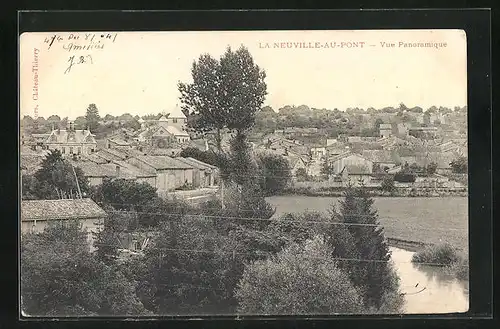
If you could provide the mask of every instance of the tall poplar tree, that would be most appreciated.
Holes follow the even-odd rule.
[[[402,297],[399,292],[399,280],[391,263],[391,254],[382,229],[379,225],[378,213],[373,207],[374,201],[363,188],[348,187],[343,198],[339,203],[339,209],[332,212],[335,220],[345,223],[351,242],[355,248],[347,254],[343,254],[341,250],[334,251],[334,256],[358,259],[358,261],[345,262],[348,269],[353,283],[363,291],[365,306],[377,310],[384,308],[397,312],[402,304]]]

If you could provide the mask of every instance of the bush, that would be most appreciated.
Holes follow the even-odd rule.
[[[399,172],[401,173],[396,173],[394,176],[394,180],[398,182],[405,183],[411,182],[415,182],[416,178],[416,175],[411,173],[403,173]]]
[[[390,192],[394,192],[395,188],[394,180],[392,176],[388,176],[384,178],[381,184],[381,187],[382,191]]]
[[[246,314],[319,314],[350,313],[358,313],[362,311],[362,299],[359,291],[352,284],[347,273],[338,268],[336,262],[330,257],[328,248],[319,237],[313,240],[309,240],[303,245],[293,245],[289,247],[270,259],[255,262],[245,267],[243,276],[237,287],[236,294],[239,304],[239,312]]]
[[[259,175],[263,176],[261,180],[261,188],[267,196],[278,194],[282,192],[288,186],[291,181],[291,172],[288,161],[283,156],[271,154],[259,154],[257,159],[259,170]]]
[[[459,261],[460,259],[455,248],[448,244],[443,244],[441,245],[430,246],[414,254],[412,258],[412,262],[417,263],[426,263],[433,264],[450,265]]]

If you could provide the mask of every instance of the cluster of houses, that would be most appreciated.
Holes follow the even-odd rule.
[[[283,156],[289,161],[293,176],[296,180],[300,173],[305,173],[313,180],[324,180],[324,167],[328,165],[329,179],[369,183],[374,173],[381,171],[394,174],[402,170],[405,165],[414,166],[418,168],[425,168],[432,163],[437,164],[436,175],[451,173],[450,163],[458,158],[467,154],[467,140],[429,141],[429,142],[410,136],[406,138],[401,138],[394,135],[379,137],[342,136],[338,139],[327,139],[325,144],[306,146],[295,140],[291,140],[280,136],[273,135],[263,139],[261,143],[254,147],[254,151],[269,152]],[[409,155],[401,150],[411,150]]]
[[[75,167],[81,168],[91,185],[100,185],[105,178],[118,178],[131,179],[141,182],[145,182],[156,188],[161,195],[180,188],[193,189],[215,186],[217,178],[217,168],[213,166],[191,158],[182,158],[178,156],[183,147],[195,145],[186,130],[186,117],[177,105],[170,113],[162,116],[157,120],[141,120],[142,128],[136,132],[122,128],[106,139],[97,141],[94,134],[89,130],[80,130],[75,128],[73,123],[69,121],[67,129],[53,129],[49,134],[34,134],[29,138],[23,140],[25,151],[21,155],[21,169],[25,172],[34,172],[46,153],[52,150],[59,150],[63,156],[72,162]]]

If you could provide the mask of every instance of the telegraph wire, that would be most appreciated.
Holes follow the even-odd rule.
[[[138,211],[132,211],[133,214],[151,215],[160,216],[175,216],[205,219],[203,218],[214,219],[239,220],[248,221],[261,221],[270,222],[293,223],[302,223],[306,224],[309,223],[327,225],[353,226],[370,227],[388,227],[392,225],[380,224],[354,223],[350,223],[329,221],[295,220],[276,218],[259,218],[249,217],[229,216],[207,215],[199,214],[177,213],[145,212]],[[419,226],[419,229],[451,231],[466,231],[467,229],[454,228],[450,227],[445,228],[433,227],[425,227]],[[107,212],[118,214],[130,214],[130,211],[120,210],[111,210]],[[362,215],[350,214],[346,217],[364,217],[371,218],[371,215]],[[390,219],[394,222],[398,220]],[[246,211],[254,211],[254,209]],[[286,217],[286,213],[282,215]]]
[[[213,254],[226,255],[232,259],[234,255],[247,256],[263,256],[276,257],[279,252],[275,253],[266,251],[246,252],[238,252],[234,250],[229,251],[223,250],[195,249],[169,248],[158,247],[160,251],[164,251],[185,254],[191,253],[198,254]],[[437,263],[429,262],[417,263],[410,261],[395,261],[392,259],[388,260],[370,259],[335,257],[311,257],[312,259],[323,260],[329,260],[345,262],[354,262],[377,263],[411,264],[421,265],[438,266],[444,267],[451,265],[444,263]],[[111,247],[121,249],[118,245],[94,241],[93,246]],[[66,243],[64,244],[78,247],[81,246],[90,246],[90,243]],[[457,266],[468,267],[468,265],[460,264]]]

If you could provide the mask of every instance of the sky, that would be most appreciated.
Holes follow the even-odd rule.
[[[191,65],[200,55],[206,52],[219,59],[229,45],[235,49],[242,45],[248,48],[256,64],[265,70],[268,95],[264,103],[276,110],[286,105],[307,105],[311,107],[345,110],[350,107],[369,108],[397,107],[402,101],[408,107],[419,106],[425,109],[434,106],[465,106],[467,101],[466,50],[466,34],[460,30],[404,30],[356,31],[236,31],[178,32],[98,32],[23,33],[20,38],[20,115],[40,116],[47,117],[54,114],[72,119],[84,114],[89,103],[96,103],[101,116],[128,113],[140,116],[151,113],[168,112],[180,103],[177,82],[191,82]],[[430,43],[434,47],[409,47],[411,43]]]

